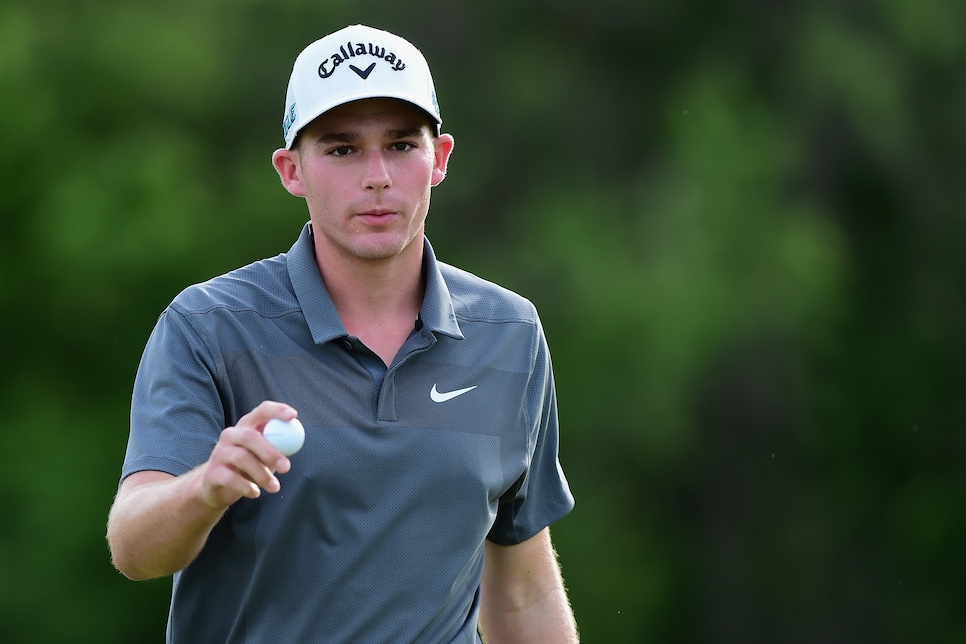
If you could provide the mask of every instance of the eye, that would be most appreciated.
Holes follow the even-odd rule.
[[[336,157],[343,157],[349,155],[351,152],[351,148],[347,146],[340,146],[333,149],[329,151],[329,154]]]
[[[391,149],[396,151],[403,152],[411,150],[415,148],[415,145],[409,142],[397,142],[391,145]]]

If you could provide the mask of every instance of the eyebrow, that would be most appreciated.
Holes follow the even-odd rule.
[[[353,143],[359,140],[360,136],[358,133],[350,132],[331,132],[320,136],[315,139],[322,144],[342,143]],[[395,140],[416,137],[422,133],[422,126],[413,126],[404,128],[387,130],[385,135],[387,139]]]
[[[423,128],[420,126],[414,126],[401,129],[389,130],[387,133],[388,138],[397,139],[410,138],[419,136],[422,132]]]
[[[352,143],[360,137],[356,134],[344,133],[329,133],[315,138],[318,142],[326,144],[335,143]]]

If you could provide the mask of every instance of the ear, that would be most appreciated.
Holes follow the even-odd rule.
[[[441,134],[434,139],[435,151],[435,160],[432,175],[431,185],[434,187],[440,184],[445,177],[449,159],[455,145],[455,141],[452,135],[448,134]]]
[[[272,161],[284,187],[294,196],[305,197],[307,193],[301,173],[299,152],[296,150],[291,150],[282,148],[275,151],[272,157]]]

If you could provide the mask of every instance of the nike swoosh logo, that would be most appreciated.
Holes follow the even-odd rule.
[[[478,387],[474,386],[448,392],[439,392],[435,383],[430,393],[431,400],[437,403],[442,403],[462,395]]]
[[[349,66],[354,72],[364,80],[367,79],[370,74],[374,68],[376,64],[374,61],[366,70],[362,70],[355,66],[351,64]]]

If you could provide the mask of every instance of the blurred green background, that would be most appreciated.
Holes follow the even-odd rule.
[[[306,217],[304,203],[284,192],[271,166],[291,63],[306,43],[349,23],[362,22],[403,34],[420,47],[433,67],[445,124],[457,141],[448,179],[435,191],[428,231],[440,257],[529,296],[541,310],[557,372],[563,439],[561,455],[578,507],[553,530],[584,642],[964,642],[966,387],[966,217],[966,3],[943,0],[762,1],[633,0],[482,2],[327,0],[173,0],[166,2],[7,0],[0,6],[0,322],[4,331],[0,487],[0,642],[161,642],[171,580],[130,583],[112,569],[103,536],[125,446],[130,391],[141,350],[159,312],[186,285],[289,248]]]

